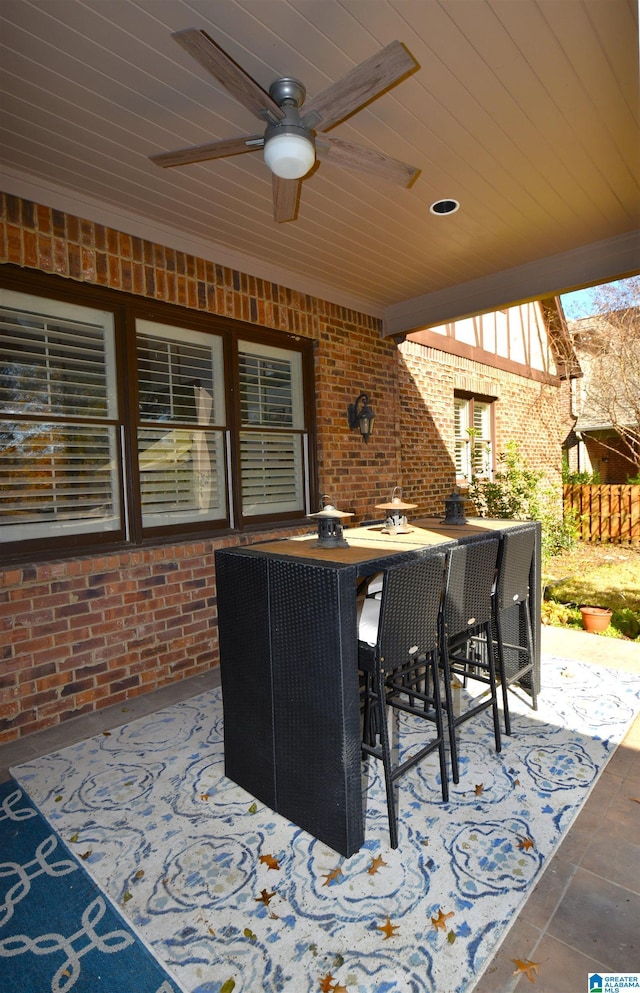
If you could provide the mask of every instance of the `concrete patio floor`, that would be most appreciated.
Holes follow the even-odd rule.
[[[640,719],[639,715],[607,766],[587,802],[537,884],[472,993],[520,993],[527,988],[539,993],[588,993],[588,972],[640,972]],[[206,673],[96,713],[86,715],[18,741],[0,745],[0,783],[11,777],[8,769],[200,693],[219,683],[219,670]],[[640,645],[567,629],[542,627],[542,649],[544,654],[603,665],[609,668],[640,673]],[[540,963],[534,986],[523,973],[514,975],[515,959]]]

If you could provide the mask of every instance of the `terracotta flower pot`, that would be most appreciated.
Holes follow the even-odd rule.
[[[580,609],[582,616],[582,620],[583,628],[589,632],[601,632],[607,629],[610,623],[612,614],[612,610],[608,608],[595,606],[581,606]]]

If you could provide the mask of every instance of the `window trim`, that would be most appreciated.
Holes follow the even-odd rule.
[[[122,516],[121,527],[115,531],[33,539],[27,542],[3,542],[4,561],[33,561],[148,545],[172,543],[234,533],[247,533],[304,523],[310,507],[317,503],[317,430],[315,408],[314,339],[229,318],[90,284],[76,283],[53,274],[41,273],[7,264],[0,267],[0,288],[41,297],[72,306],[77,305],[110,312],[113,318],[116,360],[117,423],[116,442],[119,452],[118,489]],[[138,376],[131,376],[130,370],[136,369],[136,321],[146,321],[172,327],[217,335],[221,338],[224,367],[224,403],[226,415],[223,437],[223,471],[227,494],[227,512],[223,520],[207,520],[143,528],[136,432],[142,424],[138,416]],[[242,517],[239,450],[240,424],[238,377],[238,343],[243,340],[301,354],[303,424],[300,432],[303,436],[303,505],[299,511]]]

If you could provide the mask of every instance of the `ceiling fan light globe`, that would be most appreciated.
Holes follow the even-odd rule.
[[[300,179],[309,172],[315,161],[315,151],[313,143],[300,135],[282,134],[269,138],[264,147],[264,159],[267,165],[274,174],[283,179]]]

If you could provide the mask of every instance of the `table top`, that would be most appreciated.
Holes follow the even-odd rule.
[[[494,533],[530,522],[473,518],[463,525],[449,525],[439,518],[425,518],[409,524],[407,533],[388,533],[383,523],[346,528],[343,534],[347,547],[318,547],[316,530],[310,534],[250,545],[247,549],[269,555],[285,556],[318,562],[356,565],[385,556],[405,553],[434,546],[444,546],[457,540]]]

